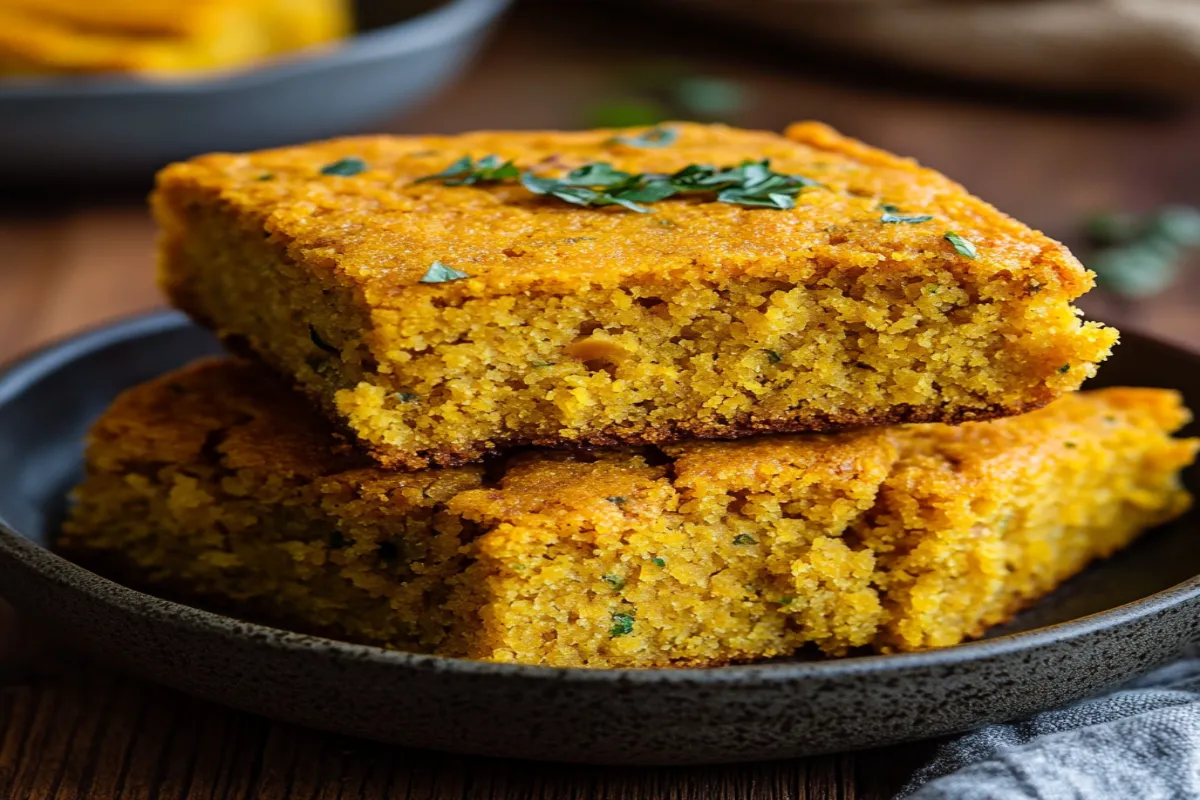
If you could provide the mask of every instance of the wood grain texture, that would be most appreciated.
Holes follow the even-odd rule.
[[[479,127],[575,127],[598,98],[614,91],[614,69],[653,54],[691,59],[706,73],[734,78],[748,86],[753,99],[738,123],[777,130],[796,118],[822,118],[845,131],[943,170],[998,206],[1072,244],[1079,215],[1096,208],[1147,209],[1166,202],[1200,203],[1200,108],[1141,114],[1116,113],[1108,102],[1075,103],[935,84],[880,70],[829,66],[821,57],[799,56],[690,31],[682,36],[671,19],[650,20],[634,29],[576,5],[568,14],[558,2],[552,15],[535,4],[511,18],[472,73],[433,104],[391,125],[398,131],[455,131]],[[838,800],[888,798],[931,753],[928,744],[787,762],[703,768],[613,769],[515,762],[404,750],[314,732],[231,711],[113,672],[52,644],[34,621],[17,619],[0,605],[0,799],[342,800],[396,798],[484,800],[700,800]],[[85,327],[160,305],[153,283],[153,227],[144,209],[144,185],[127,191],[8,196],[0,185],[0,360]],[[1095,294],[1086,303],[1089,312],[1115,323],[1135,326],[1194,347],[1200,344],[1200,275],[1191,274],[1176,290],[1132,307]]]

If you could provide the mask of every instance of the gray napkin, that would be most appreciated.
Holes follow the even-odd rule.
[[[931,763],[918,772],[897,797],[912,800],[1170,800],[1200,799],[1200,653],[1192,652],[1186,658],[1135,681],[1112,694],[1043,713],[1022,722],[988,726],[943,745]]]

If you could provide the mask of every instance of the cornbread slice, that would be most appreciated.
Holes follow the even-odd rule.
[[[953,645],[1009,617],[1096,558],[1109,555],[1147,528],[1179,515],[1190,504],[1177,473],[1194,458],[1198,442],[1169,437],[1189,416],[1174,391],[1117,388],[1072,395],[1026,416],[954,427],[931,425],[827,435],[787,436],[590,455],[523,453],[488,466],[394,473],[366,463],[256,364],[208,360],[129,391],[95,424],[88,453],[88,473],[58,545],[70,555],[186,597],[234,604],[237,613],[354,641],[462,657],[536,664],[629,667],[720,664],[789,654],[809,643],[834,656],[861,647],[902,650]]]
[[[350,12],[344,0],[160,0],[3,0],[0,4],[0,73],[55,73],[130,72],[150,75],[235,66],[275,54],[335,39],[349,32]]]
[[[821,124],[792,125],[785,136],[697,124],[675,124],[650,147],[637,146],[634,132],[534,132],[347,139],[242,155],[214,154],[167,167],[159,176],[152,204],[161,227],[161,280],[173,303],[224,337],[240,342],[290,378],[390,467],[465,464],[498,447],[642,444],[903,422],[983,419],[1028,411],[1078,387],[1109,352],[1117,332],[1080,319],[1070,302],[1092,286],[1092,277],[1062,246],[1012,220],[931,170],[840,136]],[[515,180],[455,186],[418,181],[466,155],[479,160],[491,153],[539,176],[559,176],[586,163],[605,162],[630,173],[669,173],[696,164],[725,167],[768,158],[773,169],[820,183],[799,193],[793,209],[749,208],[697,193],[646,203],[647,214],[616,206],[590,208],[534,194]]]

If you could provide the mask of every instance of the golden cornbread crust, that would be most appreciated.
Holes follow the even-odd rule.
[[[160,226],[160,280],[173,303],[227,339],[235,339],[301,388],[387,467],[465,464],[502,447],[639,444],[903,422],[974,420],[1023,413],[1078,388],[1116,342],[1116,331],[1081,320],[1070,302],[1092,287],[1092,277],[1061,245],[1007,217],[939,174],[807,122],[782,135],[678,122],[674,142],[644,149],[623,142],[639,131],[475,133],[449,137],[360,137],[240,155],[214,154],[166,168],[160,175],[152,203]],[[671,172],[691,164],[731,165],[767,157],[775,170],[814,179],[791,210],[746,208],[693,195],[654,202],[648,215],[617,208],[582,208],[533,194],[518,184],[454,186],[418,181],[463,156],[493,155],[549,177],[598,160],[630,172]],[[420,281],[435,261],[470,276],[435,284]],[[976,245],[978,259],[963,257],[944,236],[952,229]],[[917,224],[883,222],[884,207],[934,218]],[[327,174],[326,166],[358,158],[365,169],[351,176]]]
[[[954,427],[935,424],[822,435],[776,436],[732,442],[692,442],[645,450],[517,453],[488,466],[401,473],[380,468],[338,442],[327,426],[262,368],[251,362],[210,359],[124,393],[91,431],[87,475],[57,546],[85,563],[104,563],[144,585],[236,609],[236,613],[353,641],[467,658],[563,666],[616,667],[705,666],[790,655],[805,646],[838,656],[864,647],[882,651],[948,646],[985,632],[1086,566],[1126,545],[1143,530],[1180,515],[1191,503],[1178,475],[1194,459],[1199,441],[1170,437],[1190,417],[1174,391],[1116,388],[1074,394],[1028,415]]]

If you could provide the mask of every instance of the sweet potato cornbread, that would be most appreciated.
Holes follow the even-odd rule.
[[[1062,246],[1002,214],[933,171],[838,135],[823,125],[805,122],[779,135],[682,123],[654,132],[542,132],[355,138],[242,155],[215,153],[161,171],[153,204],[161,229],[161,281],[173,302],[224,337],[241,342],[298,385],[361,440],[385,467],[465,464],[501,446],[646,444],[903,422],[983,419],[1028,411],[1078,387],[1116,341],[1116,331],[1081,321],[1070,302],[1092,286],[1092,277]],[[690,192],[655,201],[634,192],[646,214],[618,205],[581,207],[543,188],[548,179],[598,183],[615,170],[637,175],[702,174],[688,167],[740,168],[744,184],[766,158],[771,169],[804,187],[793,197],[769,191]],[[420,181],[469,156],[476,165],[491,155],[509,176],[463,184],[484,174]]]
[[[261,58],[338,38],[349,32],[350,14],[347,0],[101,0],[0,0],[0,73],[70,73],[127,72],[153,75],[237,66]]]
[[[208,360],[124,393],[92,431],[87,476],[59,545],[69,554],[191,598],[230,600],[245,615],[354,641],[470,658],[537,664],[630,667],[720,664],[789,654],[809,643],[834,656],[858,647],[903,650],[951,645],[978,634],[1047,592],[1095,558],[1109,555],[1147,528],[1179,515],[1190,504],[1177,473],[1194,459],[1198,441],[1170,438],[1189,416],[1173,391],[1117,388],[1072,395],[1028,415],[989,422],[888,428],[840,434],[766,437],[742,442],[692,443],[634,452],[524,453],[489,465],[414,472],[386,471],[338,443],[321,419],[255,364]]]

